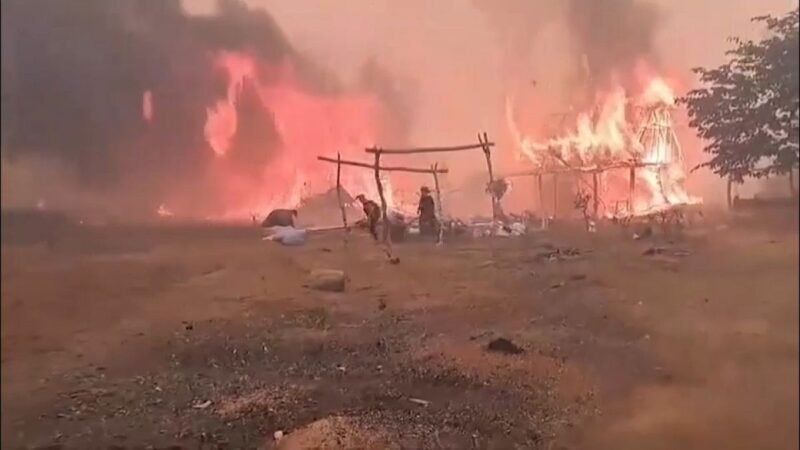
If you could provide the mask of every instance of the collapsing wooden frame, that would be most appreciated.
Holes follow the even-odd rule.
[[[337,164],[337,175],[336,180],[337,198],[342,215],[342,219],[345,230],[349,230],[346,214],[346,210],[341,198],[341,182],[340,177],[342,165],[372,169],[375,174],[377,187],[381,202],[383,226],[383,242],[388,243],[388,235],[389,225],[387,210],[387,205],[383,191],[383,187],[380,181],[380,171],[393,172],[400,172],[424,174],[431,174],[434,179],[437,200],[440,215],[441,213],[441,199],[438,176],[440,174],[445,174],[449,172],[447,168],[439,168],[438,164],[434,164],[430,169],[405,167],[401,166],[380,166],[378,157],[373,165],[365,162],[342,160],[340,154],[337,154],[337,158],[332,158],[318,155],[317,159],[321,161],[333,163]],[[441,240],[441,232],[439,237]]]
[[[538,169],[526,171],[510,173],[504,176],[507,178],[515,177],[532,176],[536,178],[536,182],[539,200],[539,207],[542,213],[544,212],[543,183],[543,175],[551,175],[553,180],[553,204],[552,217],[555,217],[558,209],[558,178],[559,174],[568,174],[573,175],[592,174],[592,180],[593,216],[598,219],[599,209],[598,181],[599,175],[607,171],[617,169],[629,169],[629,210],[633,211],[633,197],[635,188],[636,168],[655,167],[662,167],[664,164],[656,163],[646,163],[631,161],[608,164],[603,166],[587,167],[573,167],[565,164],[564,167],[545,169]]]
[[[489,140],[486,132],[478,133],[478,143],[454,146],[436,147],[423,147],[403,149],[387,149],[375,147],[365,149],[366,152],[374,155],[375,160],[374,164],[375,178],[382,205],[384,223],[388,223],[385,200],[383,194],[383,188],[381,183],[379,174],[380,168],[380,159],[383,154],[390,155],[403,155],[429,153],[437,153],[461,151],[481,149],[486,159],[489,181],[488,187],[494,186],[494,178],[491,157],[491,149],[495,144]],[[441,169],[437,169],[438,165],[435,164],[431,169],[434,179],[436,191],[438,208],[438,213],[441,221],[441,200],[439,184],[437,175]],[[492,190],[489,188],[492,204],[492,215],[493,219],[497,219],[498,209],[498,200]],[[387,244],[389,240],[388,228],[384,226],[383,240]],[[438,240],[442,242],[442,227],[440,224]]]

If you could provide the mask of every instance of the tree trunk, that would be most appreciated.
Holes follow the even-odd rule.
[[[794,174],[794,169],[789,170],[788,182],[789,180],[790,193],[792,198],[797,198],[798,194],[798,191],[796,185],[795,187]]]
[[[728,176],[727,189],[727,200],[728,210],[732,209],[733,205],[732,198],[732,178]]]

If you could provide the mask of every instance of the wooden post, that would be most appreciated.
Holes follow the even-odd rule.
[[[543,178],[541,174],[536,175],[536,179],[538,195],[538,206],[539,214],[543,216],[545,209],[544,205],[543,184]]]
[[[554,172],[553,177],[553,218],[557,218],[558,206],[558,174]]]
[[[492,219],[497,221],[497,200],[494,193],[494,181],[492,164],[491,159],[491,153],[487,134],[484,132],[477,135],[486,159],[489,179],[489,191],[492,203]]]
[[[628,214],[632,215],[634,211],[634,204],[635,182],[635,178],[636,174],[635,171],[636,170],[634,166],[631,166],[629,170],[629,191],[628,210]]]
[[[385,245],[389,245],[389,223],[388,219],[387,206],[380,177],[380,160],[381,152],[378,148],[375,154],[374,174],[377,188],[381,203],[382,215],[382,240]]]
[[[342,201],[341,192],[341,184],[340,180],[341,170],[341,158],[340,153],[337,153],[337,170],[336,181],[337,199],[341,212],[343,224],[345,232],[345,243],[347,239],[346,235],[349,233],[349,229],[346,214],[346,210],[344,205]]]
[[[592,173],[593,207],[593,215],[596,220],[599,216],[599,206],[598,189],[599,175],[596,171]]]
[[[433,172],[434,184],[436,196],[436,200],[438,220],[438,232],[437,243],[443,243],[443,228],[442,219],[443,219],[441,202],[440,187],[438,176],[438,163],[434,163],[432,167]]]

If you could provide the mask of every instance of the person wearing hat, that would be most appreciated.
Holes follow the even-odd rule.
[[[420,198],[418,208],[420,234],[426,236],[432,236],[436,235],[438,225],[435,210],[435,204],[430,192],[430,189],[426,186],[422,186],[420,190]]]

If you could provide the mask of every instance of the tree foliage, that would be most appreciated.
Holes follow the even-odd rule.
[[[798,19],[800,12],[798,8],[781,17],[762,16],[751,19],[766,25],[769,36],[757,42],[732,37],[733,48],[726,52],[728,62],[714,69],[694,68],[704,86],[691,91],[682,100],[687,106],[690,124],[707,143],[704,150],[711,155],[711,159],[697,167],[708,167],[715,173],[740,182],[746,177],[759,177],[789,173],[798,166],[798,119],[798,75],[800,71],[798,36]]]

